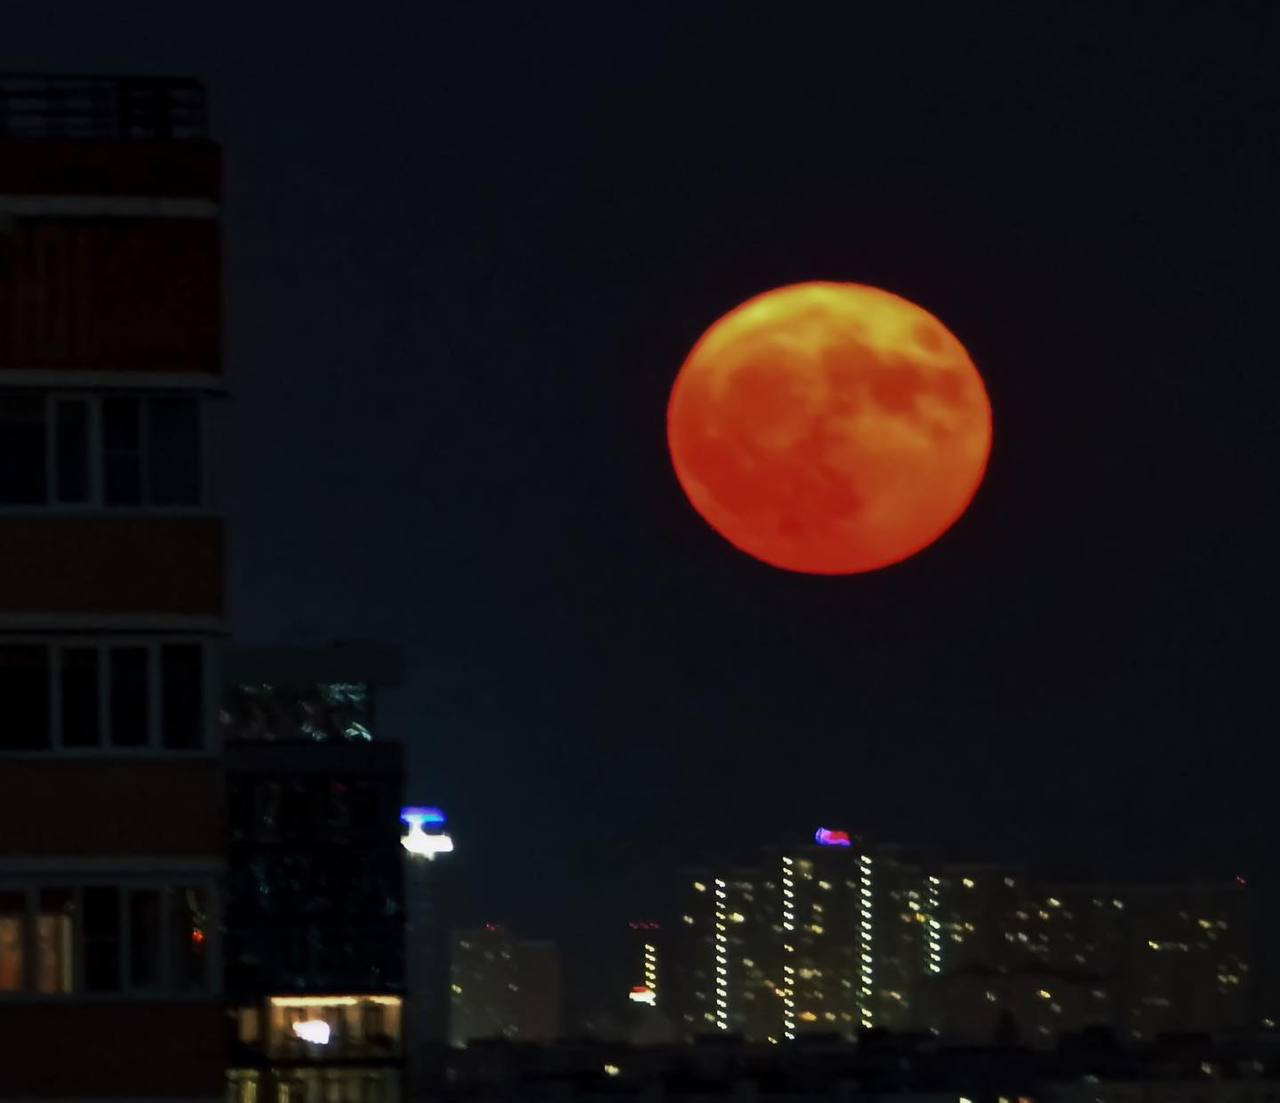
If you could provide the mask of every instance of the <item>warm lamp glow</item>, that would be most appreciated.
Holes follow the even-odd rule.
[[[293,1031],[297,1037],[311,1044],[327,1045],[331,1035],[331,1029],[328,1023],[323,1020],[305,1020],[293,1023]]]
[[[668,406],[668,442],[678,480],[698,513],[731,544],[768,564],[801,573],[838,574],[868,571],[905,559],[938,539],[965,511],[983,477],[991,445],[991,411],[983,383],[965,348],[936,318],[917,305],[882,290],[857,284],[805,283],[765,293],[729,312],[702,335],[677,375]]]

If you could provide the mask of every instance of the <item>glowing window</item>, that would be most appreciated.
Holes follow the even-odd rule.
[[[22,991],[24,985],[24,936],[26,905],[25,892],[0,892],[0,992]]]

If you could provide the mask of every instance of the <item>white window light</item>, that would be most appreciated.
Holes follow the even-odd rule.
[[[294,1021],[292,1028],[295,1035],[302,1040],[310,1044],[321,1045],[326,1045],[330,1042],[331,1030],[329,1023],[323,1020],[310,1020]]]

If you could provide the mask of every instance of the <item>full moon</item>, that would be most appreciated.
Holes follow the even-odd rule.
[[[935,316],[908,300],[867,285],[813,282],[784,287],[753,297],[718,320],[698,340],[677,375],[668,404],[668,441],[676,475],[695,510],[732,545],[767,564],[790,571],[829,575],[867,572],[904,560],[939,539],[965,511],[983,478],[991,446],[991,408],[981,377],[963,345]]]

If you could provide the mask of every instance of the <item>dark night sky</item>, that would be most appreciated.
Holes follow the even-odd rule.
[[[233,525],[235,631],[253,641],[373,636],[409,645],[411,676],[387,712],[410,746],[416,794],[449,807],[481,907],[524,928],[574,940],[652,907],[670,870],[686,859],[741,852],[830,822],[905,841],[945,841],[957,856],[1015,854],[1097,876],[1275,874],[1269,811],[1275,792],[1276,475],[1278,9],[1267,3],[890,5],[732,2],[362,4],[339,19],[293,5],[51,2],[6,10],[0,69],[193,73],[207,81],[227,170],[228,369],[235,391],[226,484]],[[997,424],[991,471],[970,512],[943,541],[909,563],[868,577],[818,578],[778,573],[735,552],[692,514],[671,474],[663,437],[666,393],[688,346],[720,314],[754,292],[811,277],[876,283],[925,305],[965,341],[988,382]]]

